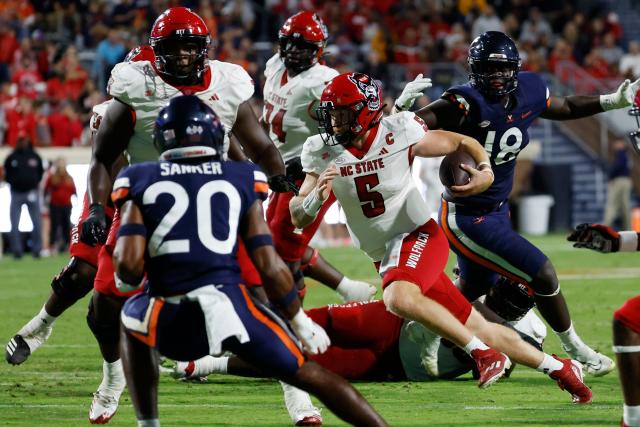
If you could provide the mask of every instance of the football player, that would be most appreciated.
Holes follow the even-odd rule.
[[[540,250],[516,232],[511,224],[507,199],[512,188],[516,157],[529,142],[528,128],[537,117],[558,120],[578,119],[609,110],[629,107],[636,95],[640,82],[624,81],[615,93],[597,96],[551,96],[543,79],[535,73],[520,72],[521,60],[515,44],[505,33],[490,31],[479,36],[470,44],[469,53],[470,79],[467,84],[451,87],[437,100],[416,112],[429,128],[453,130],[480,140],[489,156],[496,179],[487,191],[464,199],[445,191],[440,214],[440,223],[457,257],[461,273],[458,285],[467,299],[473,301],[486,292],[501,274],[530,287],[534,293],[538,309],[560,340],[563,348],[569,356],[585,365],[588,373],[599,376],[609,373],[616,365],[610,358],[591,349],[578,335],[573,324],[552,263]],[[412,82],[395,103],[395,111],[408,109],[415,98],[430,82],[425,80],[420,88],[420,81]]]
[[[475,362],[459,348],[439,341],[436,335],[417,322],[403,320],[386,310],[383,301],[365,302],[328,306],[306,310],[309,317],[325,329],[332,343],[325,353],[310,356],[312,360],[349,380],[359,380],[396,381],[401,380],[420,381],[455,378],[470,371],[477,373]],[[546,335],[546,326],[531,309],[534,305],[532,296],[528,294],[526,287],[503,278],[492,289],[486,299],[486,306],[499,313],[531,344],[540,348]],[[253,371],[236,357],[219,357],[208,356],[192,362],[178,362],[170,372],[175,378],[198,378],[214,373],[248,376]],[[424,359],[434,345],[436,355],[435,370],[431,361]]]
[[[305,177],[299,160],[304,141],[319,131],[315,109],[326,84],[339,73],[335,70],[319,63],[328,38],[327,28],[317,14],[305,11],[296,14],[287,19],[279,32],[279,51],[266,63],[265,74],[266,79],[263,91],[264,105],[261,121],[285,161],[287,176],[299,186]],[[368,283],[352,280],[335,270],[317,251],[309,246],[309,242],[318,229],[326,211],[331,205],[334,199],[326,203],[314,222],[301,230],[293,226],[290,219],[289,202],[294,193],[271,193],[266,214],[267,222],[274,236],[274,245],[278,253],[290,268],[297,286],[304,296],[304,275],[311,277],[336,290],[344,301],[369,300],[375,294],[376,288]]]
[[[95,145],[89,170],[88,185],[90,212],[81,229],[80,239],[91,245],[109,240],[99,260],[95,290],[87,319],[91,329],[98,340],[103,358],[103,380],[93,400],[89,416],[91,422],[106,423],[114,414],[125,383],[119,356],[118,315],[125,300],[129,296],[116,288],[109,254],[116,239],[119,216],[116,211],[111,229],[107,227],[104,211],[113,183],[107,172],[116,158],[126,151],[130,164],[158,159],[152,141],[153,123],[160,110],[171,98],[185,94],[193,94],[215,110],[226,130],[224,151],[226,155],[229,144],[228,134],[232,134],[240,143],[245,153],[267,173],[270,187],[274,192],[297,191],[297,187],[286,177],[284,164],[278,151],[260,126],[249,103],[254,91],[253,81],[241,67],[233,64],[206,59],[211,36],[203,20],[188,8],[174,7],[167,10],[158,17],[152,28],[149,41],[154,53],[154,61],[116,64],[112,72],[107,91],[114,99],[107,110],[95,138]]]
[[[88,192],[84,195],[82,212],[78,221],[71,230],[70,261],[54,279],[51,284],[52,291],[40,312],[19,330],[6,346],[5,357],[8,362],[15,365],[21,364],[38,348],[48,339],[52,331],[54,321],[68,308],[92,290],[97,269],[99,253],[102,245],[89,245],[79,240],[79,231],[89,214]],[[153,51],[149,45],[143,45],[132,50],[125,59],[126,62],[141,61],[153,61]],[[90,129],[93,137],[97,131],[108,105],[111,101],[107,101],[93,107],[93,114],[90,121]],[[127,162],[125,156],[121,156],[114,162],[109,175],[114,178],[120,170]],[[113,208],[109,202],[105,207],[105,220],[110,223],[113,217]]]
[[[624,398],[622,427],[640,427],[640,295],[628,300],[618,309],[614,312],[613,327],[613,350],[616,354],[620,379]],[[603,253],[640,251],[640,239],[636,231],[622,231],[618,232],[603,224],[579,224],[567,240],[574,242],[574,247],[591,249]]]
[[[465,350],[478,363],[479,387],[487,387],[504,375],[510,364],[510,359],[548,374],[572,394],[574,402],[587,403],[593,398],[591,392],[581,379],[581,364],[569,359],[558,359],[537,350],[522,340],[514,331],[499,324],[487,322],[462,295],[444,272],[449,250],[447,239],[435,221],[429,218],[429,212],[411,177],[411,163],[414,156],[428,157],[445,155],[460,149],[468,153],[480,168],[461,165],[470,175],[470,183],[450,188],[459,197],[469,197],[483,192],[493,183],[493,174],[487,154],[478,141],[470,137],[447,131],[429,131],[422,120],[413,113],[405,112],[382,118],[381,90],[372,77],[359,73],[346,73],[335,77],[324,90],[318,111],[322,132],[305,142],[301,158],[306,177],[299,194],[291,202],[292,221],[298,228],[312,222],[332,190],[344,209],[349,230],[354,241],[374,262],[382,278],[383,300],[387,309],[401,318],[416,321]],[[487,344],[509,355],[490,349]]]
[[[385,422],[368,403],[348,382],[311,361],[307,361],[297,341],[289,332],[287,325],[267,307],[252,299],[241,281],[236,257],[237,237],[241,235],[252,260],[262,275],[268,296],[290,322],[292,329],[310,353],[322,353],[330,342],[325,332],[304,313],[289,271],[273,248],[269,229],[263,218],[261,194],[267,191],[266,176],[250,162],[223,161],[225,129],[215,113],[196,96],[184,96],[171,99],[168,106],[159,112],[153,141],[161,154],[161,161],[137,164],[123,170],[115,181],[112,199],[122,214],[114,256],[115,271],[121,291],[138,288],[147,274],[146,291],[127,300],[122,311],[122,343],[124,367],[139,426],[160,426],[157,408],[158,366],[154,347],[161,354],[177,360],[188,360],[229,350],[264,373],[313,392],[342,419],[354,425],[385,426]]]

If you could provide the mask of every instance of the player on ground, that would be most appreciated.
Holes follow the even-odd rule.
[[[513,331],[501,325],[487,322],[466,300],[443,271],[448,257],[448,243],[438,225],[429,218],[429,212],[411,177],[411,163],[414,156],[441,156],[461,149],[470,154],[482,170],[475,169],[467,165],[461,166],[472,176],[469,184],[451,188],[460,197],[481,193],[491,185],[493,176],[486,153],[477,140],[453,132],[428,130],[420,118],[411,113],[401,113],[382,119],[381,90],[369,76],[358,73],[346,73],[334,78],[323,92],[318,113],[323,132],[308,139],[303,147],[302,164],[307,174],[299,195],[291,200],[292,221],[301,228],[312,221],[332,190],[344,209],[348,227],[354,241],[375,263],[382,277],[383,299],[388,310],[403,318],[417,321],[465,350],[476,361],[480,373],[479,386],[486,387],[501,377],[510,364],[508,357],[488,347],[481,340],[507,354],[517,362],[548,373],[570,391],[575,402],[586,403],[591,402],[591,391],[581,382],[581,365],[576,361],[556,359],[535,349],[525,342]]]
[[[513,230],[509,216],[508,196],[512,189],[515,161],[519,152],[529,143],[528,128],[537,117],[558,120],[578,119],[609,110],[627,107],[632,103],[640,83],[625,81],[614,94],[595,96],[575,96],[561,97],[551,96],[542,78],[535,73],[525,72],[519,73],[521,61],[515,43],[506,35],[500,32],[490,31],[481,35],[471,43],[468,60],[471,70],[469,83],[448,89],[440,99],[416,112],[431,129],[454,130],[480,140],[490,157],[496,179],[488,190],[480,194],[462,199],[453,194],[445,193],[441,208],[440,223],[457,257],[461,273],[459,285],[466,298],[473,301],[486,292],[501,274],[517,282],[527,284],[534,292],[537,308],[559,338],[568,355],[586,365],[586,371],[596,376],[605,375],[616,366],[611,359],[587,346],[576,333],[552,263],[539,249]],[[430,83],[426,78],[421,87],[419,79],[408,86],[395,104],[396,110],[406,110]]]
[[[309,136],[318,134],[318,123],[315,111],[324,87],[339,72],[319,63],[328,38],[327,29],[318,15],[312,12],[300,12],[287,19],[279,33],[279,51],[266,63],[265,74],[266,79],[263,91],[264,105],[261,121],[281,154],[285,163],[288,176],[299,186],[305,178],[299,159],[303,144]],[[344,301],[368,300],[375,294],[376,288],[368,283],[351,280],[337,271],[321,257],[317,250],[309,247],[309,242],[316,232],[334,198],[324,204],[315,221],[302,230],[296,229],[290,221],[289,202],[294,193],[271,193],[266,214],[267,222],[274,237],[274,245],[278,253],[290,268],[297,286],[303,296],[305,291],[303,275],[307,275],[336,290]]]
[[[107,111],[96,136],[89,173],[88,186],[90,213],[83,225],[80,238],[88,244],[104,243],[110,233],[110,244],[115,242],[118,227],[107,228],[104,211],[113,183],[107,171],[118,157],[126,150],[131,164],[157,159],[157,153],[153,147],[152,138],[153,123],[159,111],[172,98],[186,93],[193,94],[215,110],[227,132],[235,136],[248,156],[263,168],[269,177],[269,186],[276,192],[298,190],[285,175],[284,164],[278,151],[260,126],[248,101],[254,93],[253,81],[242,68],[233,64],[206,59],[211,36],[203,20],[189,9],[182,7],[173,7],[161,14],[153,25],[149,40],[155,55],[154,61],[117,64],[114,68],[108,86],[108,92],[114,99]],[[118,316],[122,305],[128,296],[116,289],[109,255],[106,248],[99,261],[96,286],[88,316],[88,324],[99,342],[103,360],[103,380],[94,397],[89,416],[91,423],[107,423],[117,409],[118,400],[125,386],[118,346]],[[229,138],[225,137],[225,154]]]
[[[271,235],[263,217],[261,193],[267,191],[266,176],[249,162],[223,161],[224,128],[213,111],[194,95],[171,99],[168,107],[161,111],[157,121],[154,142],[162,154],[162,161],[137,164],[122,171],[114,183],[113,201],[122,211],[122,221],[114,254],[115,269],[121,289],[137,288],[148,274],[147,291],[128,299],[122,311],[122,340],[124,367],[139,426],[160,426],[157,408],[158,367],[154,347],[162,354],[180,361],[229,350],[248,362],[260,367],[263,372],[313,392],[342,419],[354,425],[381,426],[386,424],[361,395],[344,380],[305,358],[297,342],[281,319],[265,306],[252,300],[241,281],[239,267],[235,261],[238,233],[242,237],[253,261],[263,277],[269,297],[289,320],[292,328],[310,353],[324,352],[329,343],[326,333],[303,312],[290,273],[273,248]],[[227,208],[211,210],[212,205]]]
[[[67,309],[93,289],[94,279],[96,274],[100,249],[102,245],[89,245],[79,240],[80,231],[83,223],[89,214],[88,193],[85,193],[81,215],[78,221],[71,230],[70,261],[58,275],[52,281],[52,292],[40,312],[19,330],[6,347],[5,358],[10,364],[21,364],[38,348],[48,339],[52,331],[54,321]],[[153,51],[150,46],[144,45],[134,49],[128,53],[125,62],[144,61],[153,61]],[[110,101],[106,101],[94,107],[90,123],[90,127],[93,137],[97,131]],[[124,156],[120,156],[114,163],[111,169],[110,176],[114,178],[127,161]],[[113,208],[109,202],[105,209],[105,219],[107,223],[111,223],[113,216]]]
[[[469,356],[457,347],[439,341],[436,335],[417,322],[404,320],[386,311],[383,301],[376,301],[327,306],[306,310],[309,317],[324,328],[331,340],[331,344],[325,353],[311,356],[312,360],[349,380],[397,381],[401,380],[422,381],[455,378],[470,371],[477,375],[476,363]],[[487,297],[486,304],[493,310],[499,313],[530,343],[540,348],[546,335],[546,326],[531,309],[535,303],[525,287],[503,278],[494,287]],[[192,362],[178,362],[170,374],[177,378],[202,377],[213,373],[249,376],[254,371],[236,357],[219,357],[207,356]],[[435,371],[424,358],[434,344],[437,358]]]

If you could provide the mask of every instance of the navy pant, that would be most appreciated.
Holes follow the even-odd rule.
[[[547,258],[540,250],[514,230],[510,222],[508,202],[491,209],[473,209],[447,202],[443,200],[439,217],[441,225],[449,241],[451,249],[456,253],[462,280],[474,286],[482,286],[486,289],[495,283],[499,274],[521,283],[528,285],[546,262]]]

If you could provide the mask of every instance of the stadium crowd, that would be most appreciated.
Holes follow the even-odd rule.
[[[429,0],[371,1],[341,0],[265,1],[229,0],[225,1],[115,0],[85,1],[77,0],[23,1],[0,1],[0,145],[15,146],[19,134],[27,134],[35,146],[75,146],[89,143],[87,128],[92,107],[103,101],[110,70],[134,47],[144,43],[154,18],[163,10],[178,3],[196,10],[216,37],[210,55],[224,61],[239,64],[255,79],[257,108],[260,102],[264,64],[275,48],[278,30],[286,18],[301,9],[316,10],[327,25],[331,36],[326,62],[340,72],[357,69],[378,77],[386,83],[391,76],[390,64],[403,64],[409,79],[424,71],[426,63],[445,62],[465,63],[469,41],[486,30],[502,30],[518,42],[524,70],[555,73],[561,61],[576,63],[598,79],[640,76],[640,43],[633,41],[626,43],[616,14],[603,3],[581,8],[576,1],[559,2],[555,1],[505,0],[494,2],[483,0],[433,1]],[[397,88],[389,87],[385,90],[392,96]]]

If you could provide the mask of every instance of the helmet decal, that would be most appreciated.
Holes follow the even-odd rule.
[[[379,89],[376,82],[368,76],[364,74],[360,73],[354,73],[348,76],[349,80],[353,82],[361,93],[364,95],[367,103],[367,107],[372,111],[377,111],[380,107],[381,103],[378,94]]]

